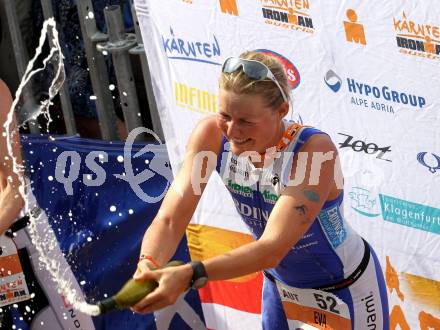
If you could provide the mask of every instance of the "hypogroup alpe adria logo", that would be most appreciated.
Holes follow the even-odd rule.
[[[342,79],[332,70],[328,70],[324,77],[324,81],[329,88],[335,93],[339,91],[342,85]]]
[[[400,91],[387,85],[377,84],[372,84],[368,82],[362,81],[349,77],[344,80],[333,70],[328,70],[324,76],[324,81],[328,88],[336,93],[340,91],[344,85],[345,80],[348,91],[346,90],[350,105],[354,106],[360,110],[374,110],[390,114],[395,114],[396,107],[401,106],[409,107],[411,109],[423,109],[427,103],[425,97],[404,91]]]

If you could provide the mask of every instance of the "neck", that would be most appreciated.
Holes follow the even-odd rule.
[[[268,145],[266,148],[260,155],[264,155],[268,149],[272,148],[276,148],[278,144],[282,138],[284,134],[285,130],[284,122],[282,121],[281,120],[279,128],[277,129],[278,131],[276,135],[275,133],[273,140],[268,143]]]
[[[251,162],[255,165],[253,166],[260,168],[264,166],[265,158],[267,149],[276,148],[279,142],[282,138],[284,134],[285,130],[284,123],[282,120],[278,129],[278,132],[274,137],[273,141],[270,142],[266,148],[262,153],[259,153],[261,157],[261,161],[259,162]]]

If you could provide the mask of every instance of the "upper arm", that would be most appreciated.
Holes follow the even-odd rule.
[[[5,157],[8,155],[7,140],[5,135],[1,134],[0,137],[0,188],[4,188],[4,185],[6,185],[6,178],[10,176],[14,177],[12,169],[12,163],[10,159]],[[7,119],[12,103],[12,97],[10,92],[8,88],[4,82],[0,78],[0,130],[3,134],[5,131],[4,125]],[[12,143],[14,154],[18,161],[22,160],[19,148],[18,137],[18,131],[15,130],[15,123],[12,123],[11,127],[14,134]]]
[[[12,158],[7,156],[8,154],[7,139],[5,135],[1,134],[0,137],[0,234],[7,230],[17,217],[23,206],[23,201],[18,190],[20,183],[17,176],[13,171],[13,165]],[[5,83],[0,79],[0,132],[5,132],[4,124],[5,123],[12,104],[12,97]],[[21,154],[19,140],[19,135],[14,123],[13,121],[9,127],[8,127],[13,134],[11,143],[13,150],[13,154],[16,159],[17,163],[21,164]]]
[[[338,178],[334,175],[339,173],[338,166],[337,149],[329,137],[323,134],[319,134],[312,137],[295,156],[292,163],[290,178],[294,184],[287,186],[281,196],[290,197],[289,200],[296,201],[292,206],[305,206],[306,212],[307,220],[312,221],[316,218],[323,205],[328,198],[330,192],[337,184]],[[292,178],[296,178],[296,173],[301,171],[305,172],[304,179],[298,182]]]
[[[183,231],[191,218],[210,176],[216,165],[218,155],[221,145],[221,132],[218,128],[214,117],[208,117],[200,122],[196,127],[189,138],[182,166],[175,178],[166,195],[159,211],[160,216],[173,220],[175,218],[181,226]]]
[[[8,88],[4,82],[0,79],[0,119],[3,123],[5,121],[7,113],[8,113],[12,104],[12,97],[10,92]]]
[[[330,138],[326,135],[314,135],[302,148],[294,157],[290,177],[293,184],[286,187],[274,207],[270,215],[264,233],[261,238],[273,242],[277,253],[282,258],[287,252],[304,234],[309,228],[319,213],[330,193],[335,186],[336,180],[335,175],[338,164],[337,161],[337,150]],[[296,172],[305,171],[302,181],[294,180]]]
[[[10,108],[12,104],[12,99],[11,94],[5,83],[0,79],[0,131],[3,133],[4,129],[3,125],[5,124]],[[1,158],[0,166],[3,166],[4,157],[7,153],[6,137],[2,134],[0,136],[0,154]]]

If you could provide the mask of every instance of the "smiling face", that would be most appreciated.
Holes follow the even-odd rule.
[[[243,152],[248,151],[255,151],[262,154],[269,148],[276,146],[282,136],[284,129],[282,118],[287,114],[288,106],[285,102],[275,109],[268,107],[260,95],[237,94],[231,91],[220,89],[219,96],[219,111],[217,124],[226,138],[228,139],[231,145],[231,150],[235,155],[239,155]]]

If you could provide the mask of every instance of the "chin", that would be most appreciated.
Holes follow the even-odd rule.
[[[238,148],[232,145],[230,147],[231,152],[236,156],[239,156],[242,152],[246,151],[241,148]]]
[[[252,142],[247,145],[239,146],[237,146],[231,143],[231,151],[234,155],[238,156],[243,153],[246,152],[258,152]]]

